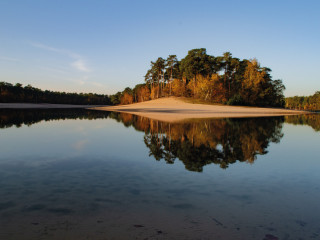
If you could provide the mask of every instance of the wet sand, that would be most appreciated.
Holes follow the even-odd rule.
[[[248,107],[237,106],[217,105],[197,104],[189,103],[180,98],[172,97],[168,98],[162,98],[150,101],[126,105],[99,107],[92,108],[98,110],[122,112],[130,113],[141,116],[157,120],[169,122],[181,121],[186,119],[205,118],[218,118],[241,117],[255,117],[278,116],[291,115],[304,114],[309,113],[304,111],[290,110],[278,108],[270,108]]]

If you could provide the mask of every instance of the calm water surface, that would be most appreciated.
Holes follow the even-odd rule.
[[[126,114],[80,110],[0,110],[0,239],[200,239],[320,239],[320,115],[313,115],[266,118],[194,120],[170,124]]]

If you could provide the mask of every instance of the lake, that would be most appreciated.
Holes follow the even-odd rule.
[[[174,239],[259,239],[263,240],[290,239],[320,239],[320,114],[263,118],[195,119],[178,123],[168,123],[135,116],[130,114],[73,109],[55,110],[9,110],[2,109],[0,115],[0,239]]]

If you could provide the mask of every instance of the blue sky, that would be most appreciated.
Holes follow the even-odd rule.
[[[160,57],[166,58],[169,54],[176,54],[180,60],[190,50],[196,48],[206,48],[208,54],[217,56],[229,50],[235,57],[248,59],[257,58],[261,65],[271,68],[273,79],[282,79],[287,88],[284,95],[309,95],[320,89],[319,67],[320,45],[320,1],[202,1],[173,0],[169,1],[123,1],[85,1],[79,0],[31,1],[0,0],[0,81],[28,84],[44,89],[72,92],[93,92],[111,94],[123,90],[126,86],[132,87],[144,81],[144,76],[150,65],[150,61]]]

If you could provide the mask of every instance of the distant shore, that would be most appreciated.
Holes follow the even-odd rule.
[[[0,109],[59,109],[76,108],[80,108],[84,109],[89,108],[100,107],[104,105],[79,105],[63,104],[59,104],[39,103],[0,103]]]
[[[174,97],[164,98],[143,102],[127,105],[100,107],[91,108],[97,110],[110,111],[130,113],[144,117],[146,117],[157,120],[169,122],[181,121],[186,119],[205,118],[211,118],[256,117],[278,116],[291,115],[305,114],[310,112],[303,111],[272,108],[246,107],[240,106],[215,105],[199,104],[188,103],[179,98]]]
[[[91,105],[52,104],[44,103],[34,104],[36,103],[0,103],[0,109],[70,109],[74,108],[121,112],[129,113],[157,120],[169,122],[181,121],[186,119],[205,118],[209,118],[258,117],[293,115],[304,114],[310,113],[305,111],[292,110],[273,108],[246,107],[238,106],[217,105],[201,104],[195,104],[186,102],[180,98],[174,97],[170,97],[168,98],[162,98],[154,100],[126,105],[111,106]]]

